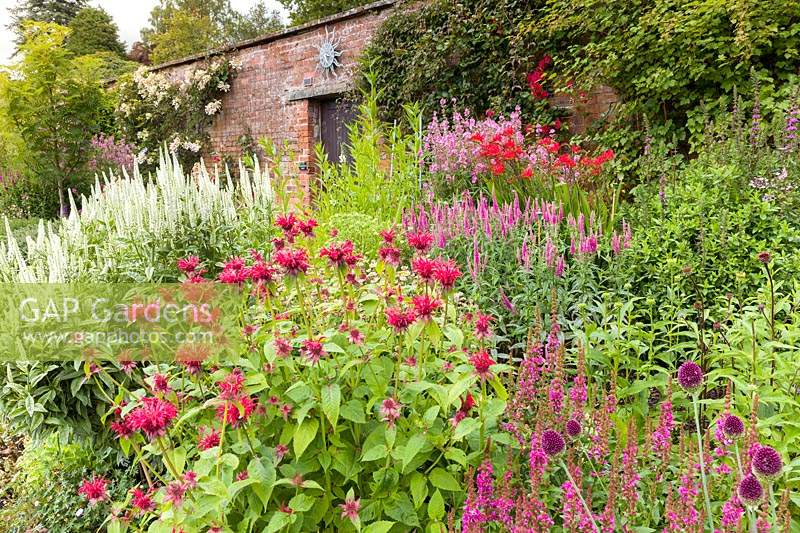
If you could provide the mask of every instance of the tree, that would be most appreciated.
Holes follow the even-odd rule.
[[[240,13],[232,8],[229,0],[162,0],[151,12],[149,26],[141,31],[142,39],[151,51],[150,58],[155,64],[202,52],[263,34],[281,27],[282,24],[279,13],[269,10],[263,0],[261,0],[246,14]]]
[[[296,25],[301,24],[317,19],[331,15],[370,3],[375,0],[278,0],[289,10],[292,24]]]
[[[109,14],[101,8],[87,7],[80,10],[68,24],[71,32],[67,40],[67,48],[78,56],[92,54],[99,52],[111,52],[121,56],[125,54],[125,48],[119,38],[118,28]]]
[[[12,22],[8,27],[16,33],[17,37],[16,41],[17,45],[21,45],[24,37],[24,22],[30,20],[42,22],[55,23],[66,27],[80,10],[87,6],[87,0],[24,0],[17,6],[10,9]]]
[[[73,55],[64,45],[70,29],[53,23],[28,22],[23,24],[22,60],[10,68],[10,72],[0,88],[0,104],[4,107],[3,112],[26,145],[26,168],[43,183],[54,185],[58,193],[60,212],[66,213],[66,189],[80,177],[89,157],[88,145],[91,138],[97,132],[106,116],[104,94],[98,79],[81,62],[73,59]]]

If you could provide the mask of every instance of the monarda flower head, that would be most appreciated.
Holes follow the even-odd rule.
[[[94,474],[91,480],[83,480],[77,492],[85,497],[86,497],[90,504],[93,506],[100,502],[104,501],[108,499],[107,486],[109,482],[103,477],[99,477]]]
[[[722,421],[722,430],[725,436],[732,439],[736,439],[740,437],[744,434],[745,428],[743,421],[737,415],[727,414]]]
[[[276,252],[274,257],[275,261],[284,271],[288,276],[296,276],[302,273],[305,274],[309,267],[307,252],[303,249],[291,249],[285,248]]]
[[[433,313],[441,307],[441,301],[428,295],[419,295],[412,298],[412,303],[416,317],[424,321],[429,321],[432,319]]]
[[[317,364],[326,353],[321,340],[307,339],[302,342],[301,352],[303,353],[312,365]]]
[[[684,390],[692,394],[697,392],[702,387],[703,381],[703,372],[699,365],[691,361],[685,361],[679,368],[677,378],[680,385]]]
[[[199,257],[195,256],[188,256],[185,258],[179,259],[177,263],[178,269],[188,275],[195,272],[200,263]]]
[[[461,271],[451,259],[446,261],[437,261],[434,270],[433,275],[437,282],[441,285],[444,290],[448,291],[452,290],[456,282],[461,275]]]
[[[154,440],[164,435],[168,426],[177,415],[177,409],[172,403],[158,398],[145,397],[141,401],[141,405],[130,412],[127,418],[130,427],[137,431],[142,431],[150,440]]]
[[[430,232],[420,231],[418,232],[409,232],[406,236],[409,246],[416,250],[418,253],[423,253],[430,249],[433,243],[433,236]]]
[[[410,325],[415,321],[416,317],[415,312],[412,310],[405,311],[400,308],[387,308],[385,312],[386,316],[387,322],[395,331],[395,333],[400,334],[407,330]]]
[[[764,491],[762,486],[758,479],[752,474],[749,474],[743,478],[739,484],[737,490],[738,497],[741,502],[751,507],[757,507],[760,503],[764,494]]]
[[[418,257],[412,260],[412,270],[422,281],[429,283],[433,280],[435,271],[437,266],[437,261],[424,257]]]
[[[480,340],[486,339],[491,336],[490,324],[492,320],[491,316],[482,314],[478,312],[475,315],[475,336]]]
[[[146,492],[137,487],[132,490],[131,505],[135,509],[137,514],[142,514],[151,511],[155,508],[155,502],[153,501],[151,492]]]
[[[495,364],[495,362],[486,349],[481,349],[468,359],[473,366],[476,374],[482,380],[486,380],[491,378],[491,374],[490,370],[491,366]]]
[[[382,401],[381,406],[379,410],[382,420],[387,422],[389,428],[394,427],[396,420],[401,416],[402,406],[398,401],[391,397]]]
[[[353,243],[349,240],[339,244],[335,243],[321,249],[319,253],[321,258],[327,258],[331,267],[342,269],[353,266],[358,263],[362,256],[354,252]]]
[[[541,436],[541,448],[548,457],[555,457],[561,454],[565,449],[566,445],[563,436],[558,432],[551,430],[545,430]]]
[[[779,476],[783,467],[783,462],[779,452],[768,446],[759,446],[755,452],[752,459],[752,468],[756,476],[768,480],[773,480]]]

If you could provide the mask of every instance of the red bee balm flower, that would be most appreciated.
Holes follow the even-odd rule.
[[[340,508],[342,509],[341,516],[342,520],[346,518],[353,522],[355,522],[359,517],[358,513],[360,508],[360,499],[356,499],[351,496],[346,499],[344,503],[340,504]]]
[[[413,323],[416,318],[416,316],[413,310],[405,311],[399,308],[387,308],[385,314],[386,312],[387,323],[394,328],[396,334],[402,333]]]
[[[288,276],[296,276],[301,273],[306,273],[309,267],[308,259],[306,251],[302,249],[289,249],[285,248],[275,253],[275,261],[284,271]]]
[[[108,499],[107,486],[109,483],[107,479],[93,475],[91,480],[84,479],[77,492],[88,499],[89,503],[93,506],[100,502],[104,501]]]
[[[461,275],[461,272],[453,261],[448,260],[448,261],[438,261],[433,272],[434,277],[442,286],[447,291],[452,290],[455,283]]]
[[[150,440],[154,440],[164,435],[168,426],[177,415],[177,409],[172,403],[158,398],[152,398],[146,397],[141,400],[141,405],[132,411],[127,418],[130,427],[137,431],[142,431]]]
[[[483,380],[485,380],[491,377],[490,368],[496,363],[489,354],[487,350],[483,349],[475,353],[469,360],[475,369],[476,374]]]
[[[420,253],[427,251],[433,245],[433,235],[430,233],[421,231],[416,233],[410,232],[406,235],[409,245]]]
[[[441,307],[441,302],[437,299],[431,297],[427,295],[419,295],[413,297],[412,301],[417,318],[427,321],[431,320],[433,313]]]
[[[155,508],[155,503],[152,499],[152,493],[143,491],[137,487],[132,490],[131,506],[137,511],[137,515],[151,511]]]
[[[417,257],[412,262],[412,269],[417,276],[422,280],[427,283],[432,281],[437,265],[437,261],[424,257]]]
[[[403,405],[393,398],[386,398],[382,403],[379,411],[383,421],[387,421],[389,428],[394,427],[396,421],[401,415]]]

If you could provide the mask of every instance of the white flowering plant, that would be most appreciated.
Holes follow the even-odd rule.
[[[208,147],[208,129],[222,109],[222,96],[230,90],[232,80],[242,65],[225,57],[218,57],[191,70],[183,78],[175,78],[163,72],[150,70],[144,66],[122,79],[116,89],[118,94],[117,119],[120,129],[128,139],[136,139],[137,145],[145,152],[139,163],[152,168],[158,163],[157,154],[161,145],[167,145],[171,153],[177,156],[183,165],[194,164]]]

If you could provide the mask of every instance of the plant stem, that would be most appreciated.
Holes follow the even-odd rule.
[[[175,480],[180,480],[181,477],[173,463],[169,455],[165,445],[161,437],[156,439],[161,450],[164,459],[170,472],[173,476]]]
[[[563,460],[558,460],[561,466],[565,472],[568,478],[575,489],[575,491],[579,498],[588,517],[591,521],[595,532],[600,533],[600,530],[597,525],[591,510],[584,499],[582,493],[577,485]]]
[[[703,441],[700,427],[699,416],[699,405],[697,393],[696,393],[692,395],[692,402],[694,406],[694,413],[695,423],[698,440],[698,447],[700,468],[704,499],[705,508],[709,527],[709,531],[714,531],[713,520],[711,512],[711,506],[708,491],[703,450]]]

